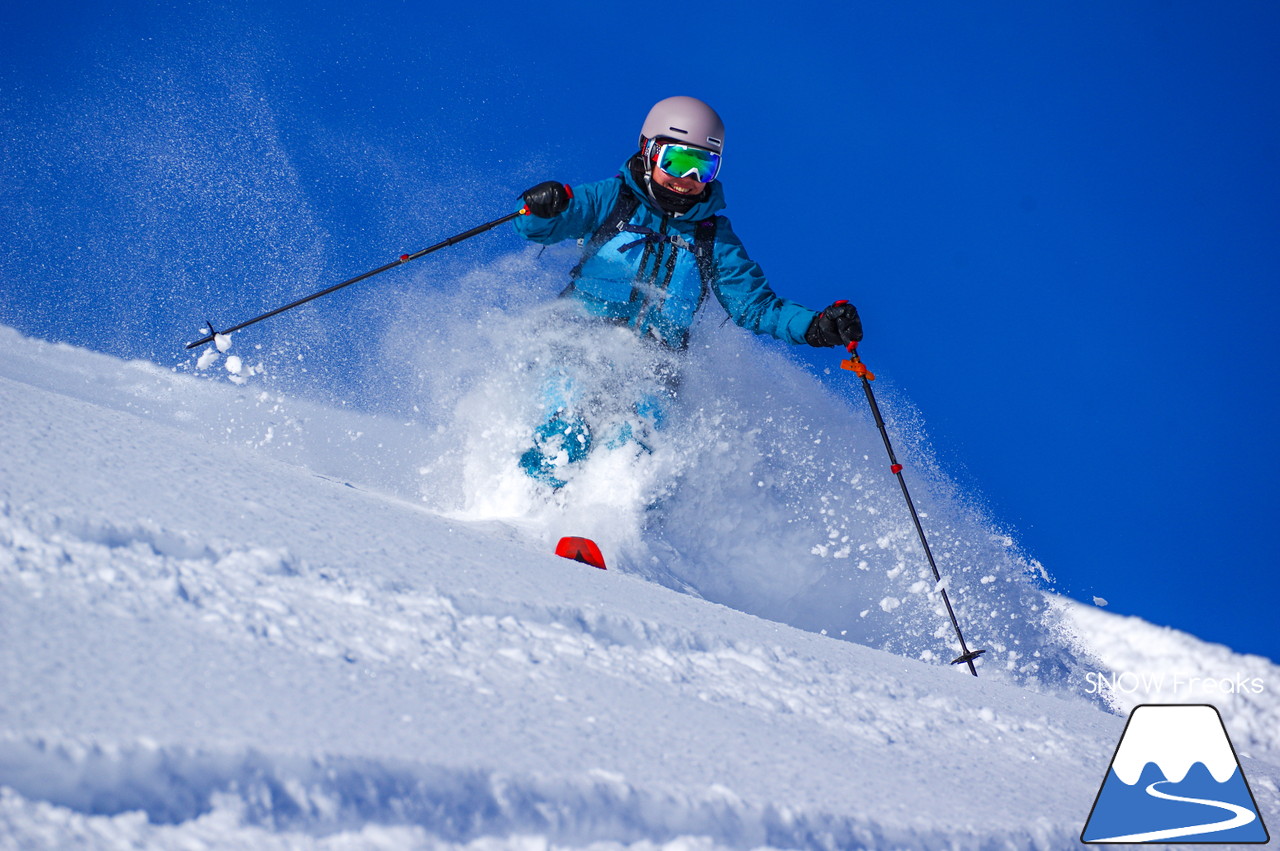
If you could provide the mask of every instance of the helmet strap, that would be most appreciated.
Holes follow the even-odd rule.
[[[653,192],[652,170],[654,165],[652,155],[656,148],[656,141],[652,139],[641,137],[640,157],[643,171],[643,184],[646,192],[654,201],[658,201]]]

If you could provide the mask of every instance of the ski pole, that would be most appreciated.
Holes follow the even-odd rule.
[[[886,425],[870,384],[876,378],[862,362],[856,350],[858,342],[850,342],[847,347],[850,357],[842,362],[841,367],[853,372],[861,378],[863,387],[877,426],[881,435],[891,464],[890,469],[897,478],[920,541],[963,653],[951,662],[952,665],[966,663],[972,675],[977,676],[974,660],[984,653],[985,649],[970,651],[963,636],[958,620],[948,595],[919,517],[902,474],[903,466],[898,462],[887,431]]]
[[[520,210],[448,238],[443,241],[412,254],[404,254],[394,261],[339,283],[221,331],[216,330],[210,320],[208,324],[209,333],[200,339],[186,345],[186,349],[192,349],[214,341],[219,334],[229,334],[359,282],[443,248],[453,245],[480,234],[527,213],[527,207]]]

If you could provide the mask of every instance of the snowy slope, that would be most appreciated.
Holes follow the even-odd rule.
[[[419,423],[323,408],[248,385],[236,387],[28,339],[0,330],[0,847],[511,848],[575,847],[794,848],[1074,847],[1124,722],[1078,690],[992,664],[978,680],[955,668],[821,635],[673,590],[660,582],[661,553],[627,549],[615,569],[603,572],[547,555],[553,507],[526,523],[459,519],[404,495],[418,473],[379,459],[431,445],[439,431]],[[1280,774],[1259,726],[1246,769],[1265,819],[1280,822]],[[1275,718],[1270,694],[1237,718]],[[1111,621],[1082,613],[1077,623],[1107,633]],[[1089,643],[1110,650],[1122,641],[1089,634]]]
[[[1280,687],[1280,667],[1260,656],[1236,653],[1222,645],[1205,642],[1178,630],[1155,625],[1134,616],[1121,616],[1071,601],[1060,601],[1074,630],[1085,639],[1098,663],[1098,670],[1085,673],[1084,692],[1099,691],[1111,707],[1125,715],[1141,703],[1207,703],[1217,706],[1237,751],[1280,763],[1280,701],[1275,696]]]

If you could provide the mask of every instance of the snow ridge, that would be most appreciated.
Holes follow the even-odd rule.
[[[892,826],[865,816],[807,812],[744,801],[727,788],[715,785],[699,791],[639,788],[617,773],[596,769],[569,777],[511,773],[400,761],[353,758],[272,756],[258,751],[223,752],[159,746],[149,741],[121,748],[78,741],[34,739],[0,742],[0,759],[18,793],[83,815],[110,817],[141,812],[152,827],[220,818],[235,822],[241,835],[255,829],[320,837],[358,831],[370,825],[420,828],[437,842],[464,844],[483,837],[537,835],[558,846],[585,847],[595,843],[669,843],[686,836],[728,848],[948,848],[997,841],[1007,847],[1054,848],[1070,840],[1064,832],[1038,824],[997,837],[969,828],[917,830],[907,825]],[[11,792],[0,800],[0,827],[16,802]]]

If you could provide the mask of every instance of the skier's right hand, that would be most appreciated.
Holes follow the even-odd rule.
[[[545,181],[525,191],[522,196],[525,203],[525,209],[528,213],[541,218],[551,218],[562,212],[567,208],[572,197],[572,191],[569,186],[553,181]]]
[[[847,346],[851,343],[860,342],[863,338],[863,330],[861,321],[856,309],[846,301],[841,300],[836,302],[814,317],[803,338],[811,346],[822,347]]]

